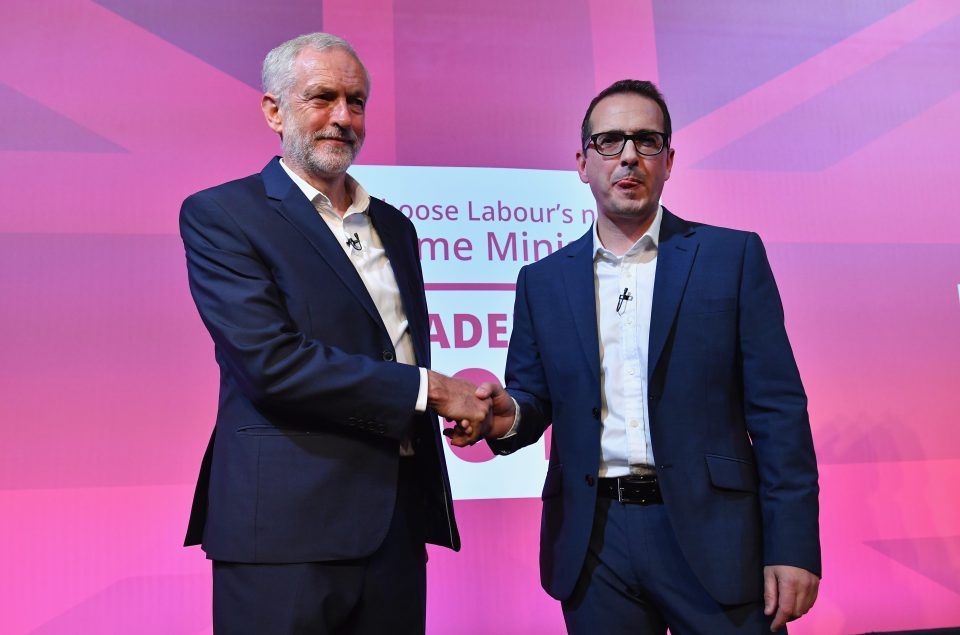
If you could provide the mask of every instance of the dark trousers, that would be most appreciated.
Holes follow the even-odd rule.
[[[397,502],[391,524],[383,544],[371,556],[356,560],[283,564],[254,564],[213,561],[213,617],[215,635],[361,635],[387,633],[423,635],[425,627],[426,599],[426,552],[419,513],[423,507],[413,458],[403,458],[401,463]]]
[[[569,634],[620,633],[634,635],[664,635],[668,627],[672,635],[769,634],[772,617],[763,616],[762,597],[747,605],[727,606],[718,604],[699,582],[680,550],[663,504],[645,506],[621,503],[610,499],[600,499],[597,506],[587,559],[572,596],[561,605]]]

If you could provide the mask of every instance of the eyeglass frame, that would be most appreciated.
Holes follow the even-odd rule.
[[[642,156],[648,157],[657,156],[669,147],[670,138],[663,132],[652,130],[641,130],[631,134],[615,130],[609,130],[590,135],[588,143],[584,146],[583,150],[585,153],[592,144],[598,155],[606,157],[612,157],[617,156],[622,153],[626,146],[627,141],[633,141],[636,152]],[[617,152],[610,154],[606,154],[600,151],[597,144],[597,138],[609,134],[615,134],[623,137],[623,141],[620,148]],[[653,154],[647,154],[643,152],[637,144],[640,137],[651,134],[659,136],[662,140],[662,144],[659,150]]]

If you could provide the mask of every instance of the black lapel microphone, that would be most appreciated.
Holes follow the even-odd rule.
[[[362,246],[361,242],[357,233],[354,233],[352,238],[348,237],[346,240],[346,245],[352,248],[357,251],[362,251]]]
[[[618,302],[616,308],[617,313],[619,313],[625,301],[629,301],[633,299],[633,296],[629,294],[628,288],[625,288],[622,294],[619,295]]]

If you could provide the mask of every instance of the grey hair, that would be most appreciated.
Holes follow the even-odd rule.
[[[338,48],[344,50],[355,58],[363,70],[369,90],[369,76],[365,67],[354,49],[346,40],[331,34],[320,32],[315,32],[296,37],[281,44],[269,52],[264,59],[262,70],[262,85],[264,93],[269,93],[275,96],[280,104],[284,103],[295,82],[294,63],[301,51],[308,48],[320,51],[332,48]]]

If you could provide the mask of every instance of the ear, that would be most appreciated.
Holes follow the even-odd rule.
[[[674,160],[675,153],[675,149],[671,146],[668,153],[666,161],[666,174],[664,180],[668,180],[672,171],[672,167]]]
[[[589,179],[586,172],[586,163],[587,159],[586,156],[585,151],[581,150],[582,151],[577,151],[576,156],[578,173],[581,181],[588,184],[589,183]]]
[[[283,129],[282,116],[277,97],[270,93],[265,93],[262,98],[261,103],[261,108],[268,126],[274,131],[282,137]]]

